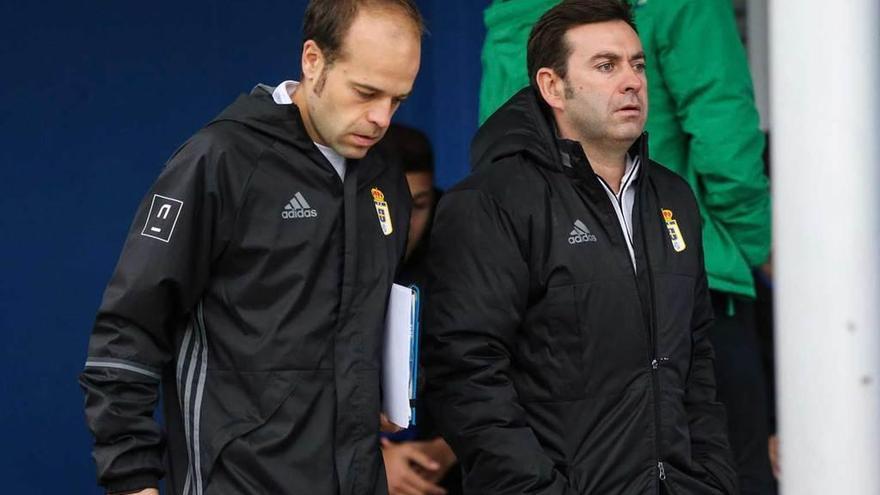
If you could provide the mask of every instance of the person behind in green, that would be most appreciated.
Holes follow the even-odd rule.
[[[703,222],[706,269],[717,320],[710,334],[716,353],[716,369],[719,400],[727,406],[730,440],[736,460],[743,494],[765,494],[774,492],[767,451],[766,388],[756,339],[753,303],[755,293],[752,269],[766,261],[770,248],[770,194],[762,156],[765,143],[753,97],[753,90],[745,52],[738,36],[730,0],[631,0],[639,35],[645,51],[651,105],[646,128],[651,138],[651,156],[687,180],[696,194]],[[483,77],[480,94],[480,120],[481,124],[514,93],[530,83],[525,69],[526,43],[531,26],[559,0],[495,0],[485,11],[486,37],[483,52]]]

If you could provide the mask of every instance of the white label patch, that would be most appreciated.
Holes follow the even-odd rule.
[[[143,229],[141,235],[157,239],[167,243],[170,241],[172,234],[183,206],[183,202],[179,200],[157,194],[154,194],[149,212]]]

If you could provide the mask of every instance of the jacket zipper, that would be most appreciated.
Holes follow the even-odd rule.
[[[639,222],[641,238],[645,257],[645,271],[648,277],[649,332],[652,349],[652,357],[651,366],[654,418],[655,440],[655,456],[657,463],[658,477],[661,483],[665,482],[666,478],[665,466],[661,453],[662,438],[660,424],[661,424],[660,399],[661,386],[659,376],[659,369],[662,362],[669,359],[658,357],[658,339],[656,327],[656,306],[653,274],[651,268],[651,263],[645,226],[646,214],[650,216],[650,212],[644,211],[648,198],[648,189],[650,185],[647,175],[648,171],[647,156],[647,132],[642,137],[640,155],[643,184],[639,191],[642,196],[639,207]],[[639,283],[636,275],[636,283],[638,288]],[[660,488],[658,482],[658,494]]]
[[[651,264],[645,229],[645,215],[638,213],[641,238],[645,256],[645,269],[648,276],[648,333],[652,356],[651,366],[653,399],[654,405],[654,427],[655,433],[654,450],[657,461],[658,477],[661,483],[666,480],[665,466],[660,451],[661,440],[659,399],[660,393],[660,383],[658,373],[660,363],[668,358],[657,358],[658,351],[656,331],[656,314],[653,275],[651,271]],[[639,153],[643,185],[639,188],[639,193],[642,197],[637,201],[639,210],[644,210],[644,205],[647,201],[648,194],[646,188],[651,187],[647,176],[648,168],[647,132],[643,132]],[[640,305],[644,303],[642,296],[636,267],[634,265],[632,274]],[[659,482],[656,490],[659,495],[660,489]]]
[[[653,276],[651,276],[649,255],[647,254],[648,248],[644,231],[644,222],[641,214],[640,223],[642,243],[645,254],[645,269],[649,279],[649,297],[647,302],[649,311],[648,322],[648,334],[652,355],[652,359],[650,364],[652,379],[653,406],[655,438],[654,445],[655,458],[657,459],[658,478],[662,482],[666,480],[665,466],[660,451],[661,440],[660,421],[660,409],[659,400],[660,392],[659,369],[662,362],[669,358],[657,358],[658,350],[655,320],[655,306],[653,284]],[[635,270],[633,276],[637,291],[641,294],[640,289],[641,285]]]

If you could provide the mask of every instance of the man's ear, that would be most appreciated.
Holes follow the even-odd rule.
[[[314,85],[325,66],[326,60],[322,50],[314,40],[308,40],[303,44],[301,60],[301,64],[303,77],[303,82]]]
[[[538,69],[535,77],[538,89],[546,103],[552,108],[559,110],[564,109],[565,91],[565,84],[563,79],[559,77],[553,69],[545,67]]]

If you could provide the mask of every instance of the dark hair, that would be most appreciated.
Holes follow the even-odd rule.
[[[434,164],[432,148],[429,139],[422,131],[399,124],[392,123],[387,130],[384,138],[376,145],[386,153],[401,161],[404,172],[434,172]]]
[[[565,0],[546,12],[533,27],[528,40],[527,49],[527,68],[531,86],[537,89],[536,76],[539,69],[546,67],[551,69],[562,78],[566,77],[568,60],[572,50],[567,41],[565,35],[571,29],[581,25],[621,20],[636,30],[630,6],[626,0]]]
[[[372,8],[394,10],[402,13],[412,21],[420,36],[424,33],[424,22],[413,0],[311,0],[305,10],[302,33],[303,41],[314,40],[323,52],[328,64],[332,64],[340,55],[343,40],[348,30],[354,21],[360,8]]]

